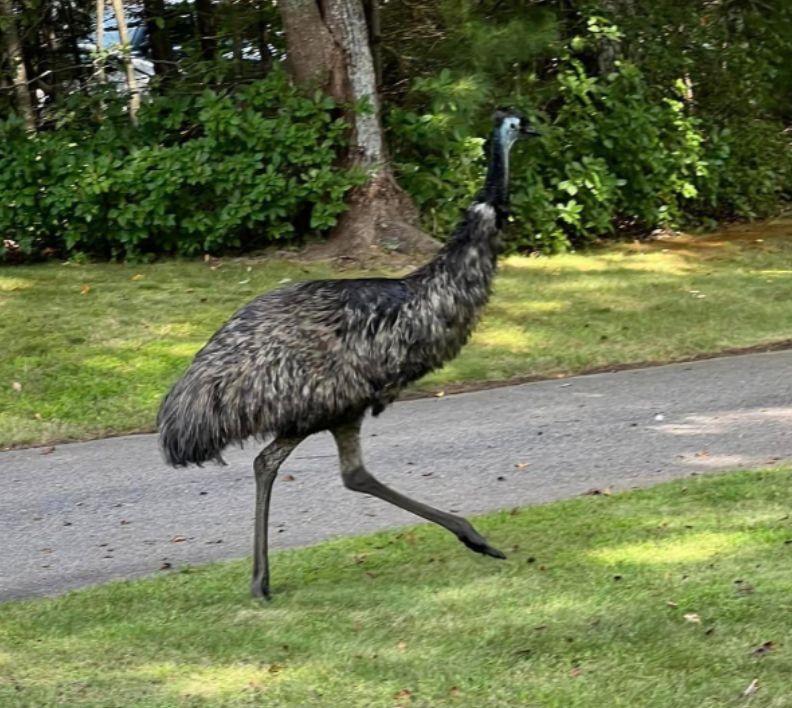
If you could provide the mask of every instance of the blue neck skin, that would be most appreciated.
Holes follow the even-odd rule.
[[[478,200],[489,204],[499,211],[505,211],[508,207],[509,159],[509,153],[513,143],[504,137],[505,125],[493,131],[492,140],[492,148],[485,185]]]

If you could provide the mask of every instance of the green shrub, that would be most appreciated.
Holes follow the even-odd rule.
[[[602,42],[619,40],[620,33],[600,17],[590,19],[586,38],[573,38],[561,58],[552,84],[543,91],[548,110],[537,110],[526,100],[521,107],[541,126],[543,137],[514,152],[512,171],[512,222],[508,230],[509,243],[514,249],[558,252],[616,233],[646,234],[659,227],[714,225],[716,219],[765,215],[792,193],[792,150],[778,122],[745,120],[730,129],[735,120],[696,114],[683,81],[667,86],[651,85],[645,73],[629,62],[617,62],[609,75],[595,76],[590,59]],[[412,99],[415,109],[393,108],[389,120],[400,179],[423,211],[425,228],[439,238],[448,235],[460,211],[483,181],[486,161],[484,141],[471,137],[488,130],[490,108],[500,97],[495,87],[484,76],[455,74],[447,70],[432,78],[416,80]]]
[[[198,96],[154,98],[141,108],[139,129],[132,130],[112,100],[104,105],[101,122],[69,120],[55,130],[28,137],[15,119],[0,123],[0,191],[4,201],[0,214],[0,233],[27,253],[48,248],[67,253],[77,251],[108,257],[135,259],[154,253],[178,253],[187,255],[259,246],[296,238],[295,223],[314,233],[330,229],[344,208],[343,195],[363,177],[335,166],[346,128],[331,99],[318,95],[310,99],[298,94],[279,73],[225,96],[208,89]]]

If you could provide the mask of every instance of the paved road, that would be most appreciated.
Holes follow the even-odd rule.
[[[765,465],[792,458],[792,352],[778,352],[538,383],[442,398],[399,403],[366,425],[364,444],[370,469],[403,492],[440,507],[470,514],[575,496],[591,488],[644,486],[689,474]],[[199,563],[249,555],[253,508],[252,449],[229,453],[227,468],[172,470],[161,462],[154,436],[134,436],[58,447],[48,455],[40,449],[0,453],[0,600],[50,594],[103,581],[158,573],[161,564]],[[415,523],[415,517],[373,499],[344,490],[340,482],[332,440],[325,434],[305,442],[287,463],[277,484],[273,505],[274,548],[308,545],[329,537]]]

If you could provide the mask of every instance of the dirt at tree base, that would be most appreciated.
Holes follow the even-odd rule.
[[[389,170],[383,169],[376,174],[368,184],[353,189],[348,198],[349,208],[341,217],[331,236],[325,242],[308,248],[299,258],[306,260],[328,260],[332,259],[367,264],[373,260],[380,260],[385,254],[394,253],[409,255],[432,255],[439,250],[441,244],[421,230],[417,211],[409,197],[396,183]]]

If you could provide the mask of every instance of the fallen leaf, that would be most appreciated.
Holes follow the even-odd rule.
[[[752,650],[752,655],[758,658],[764,657],[768,654],[774,649],[774,645],[772,641],[769,641],[764,643],[759,647],[753,651]]]
[[[414,545],[417,541],[417,537],[412,533],[407,533],[405,536],[405,540],[409,543]]]
[[[580,668],[578,667],[574,667],[570,669],[569,674],[571,677],[575,677],[579,676],[580,672]]]
[[[669,601],[665,604],[667,604],[667,606],[673,608],[677,608],[678,606],[677,602]]]
[[[701,624],[701,619],[699,615],[695,613],[687,613],[683,616],[685,620],[692,623]]]
[[[462,694],[461,690],[457,687],[452,687],[449,692],[449,694],[453,697],[460,697],[463,695]]]
[[[42,418],[41,414],[37,412],[35,412],[33,417],[37,420],[41,420]]]
[[[602,491],[598,489],[594,488],[589,489],[583,493],[583,495],[594,496],[602,495]]]
[[[398,700],[410,700],[412,696],[411,690],[403,689],[396,694],[395,697]]]
[[[736,588],[738,593],[745,594],[750,594],[754,592],[754,586],[747,582],[737,581],[737,586]]]
[[[397,650],[402,653],[406,652],[407,648],[407,644],[402,640],[400,640],[397,644]]]
[[[167,562],[162,562],[159,568],[159,570],[169,570],[173,567],[171,563],[166,561]]]
[[[290,278],[284,278],[279,281],[279,284],[285,284],[290,282],[293,280]]]
[[[80,294],[83,295],[87,294],[91,289],[90,285],[84,284],[83,284],[80,289]]]
[[[522,469],[526,468],[530,466],[530,463],[517,463],[513,466],[518,469]]]
[[[241,285],[245,285],[250,283],[250,279],[246,279],[238,282]]]
[[[22,387],[21,383],[17,382],[13,382],[12,385],[12,389],[16,392],[18,393],[22,391]]]
[[[188,539],[184,536],[180,535],[176,535],[169,541],[172,543],[177,543],[186,541]]]
[[[292,475],[286,475],[282,477],[282,481],[287,482],[291,482],[295,481],[295,477]]]
[[[748,697],[756,693],[759,689],[759,684],[758,679],[755,678],[748,686],[743,693],[743,697]]]
[[[441,391],[435,394],[436,399],[437,398],[441,398],[445,396],[446,395],[444,391]]]
[[[133,276],[132,276],[131,280],[136,282],[140,280],[144,277],[142,274],[137,274]]]
[[[613,491],[612,487],[606,487],[603,491],[602,489],[602,494],[605,496],[612,496],[613,492]]]
[[[695,457],[707,457],[711,454],[707,451],[702,451],[695,453]]]

